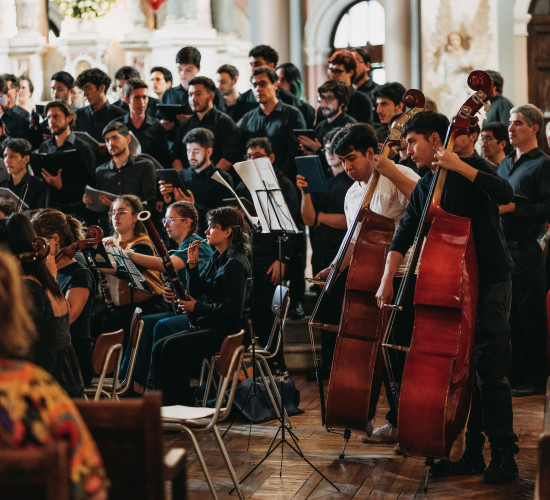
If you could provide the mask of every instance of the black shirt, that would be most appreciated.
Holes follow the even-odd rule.
[[[212,174],[217,171],[226,181],[231,187],[233,185],[231,178],[227,173],[216,168],[211,164],[206,168],[197,174],[193,168],[187,168],[178,172],[186,188],[190,189],[194,196],[195,202],[195,208],[197,209],[199,217],[199,227],[201,232],[204,232],[207,226],[206,217],[206,213],[211,209],[220,207],[225,205],[222,199],[233,197],[232,193],[224,186],[211,178]]]
[[[508,203],[512,200],[513,192],[509,183],[496,175],[486,161],[478,155],[460,159],[479,171],[473,183],[456,172],[448,171],[442,195],[442,208],[450,214],[471,218],[474,241],[478,260],[480,284],[490,285],[510,279],[513,264],[506,245],[498,211],[498,205]],[[390,251],[397,251],[404,255],[413,242],[434,175],[431,171],[420,179],[411,196],[405,216],[400,222],[390,247]]]
[[[311,262],[314,275],[321,270],[329,266],[334,258],[337,254],[341,243],[346,233],[346,229],[337,229],[321,223],[317,228],[310,228],[310,236],[312,248],[312,255]],[[354,181],[343,171],[335,177],[331,177],[327,181],[328,193],[312,193],[311,197],[316,213],[321,212],[329,214],[344,214],[344,206],[345,196]]]
[[[238,124],[242,133],[244,145],[252,137],[268,137],[272,145],[275,161],[274,166],[278,168],[290,179],[296,179],[296,169],[294,157],[302,155],[294,129],[304,129],[306,125],[302,115],[298,109],[278,101],[276,106],[269,115],[265,115],[260,106],[245,114]]]
[[[189,277],[190,281],[189,292],[197,301],[193,312],[197,317],[197,325],[201,328],[208,328],[225,331],[229,334],[238,331],[242,328],[247,329],[247,321],[245,313],[245,306],[248,295],[249,285],[251,274],[250,260],[246,254],[240,251],[235,251],[231,253],[228,248],[222,255],[216,249],[209,262],[199,275],[198,266],[189,270]]]
[[[75,130],[87,132],[95,139],[99,142],[104,142],[102,134],[103,130],[107,124],[118,119],[124,115],[125,111],[117,106],[112,105],[107,101],[104,106],[95,112],[90,105],[77,109],[76,114],[77,117]]]
[[[90,321],[94,298],[95,288],[95,282],[92,274],[90,270],[78,262],[74,262],[57,270],[57,281],[64,295],[72,288],[84,288],[90,291],[87,301],[81,313],[75,321],[70,326],[71,339],[82,338],[90,338]]]
[[[138,140],[141,146],[141,152],[152,156],[165,168],[171,168],[171,156],[169,151],[166,131],[160,122],[152,117],[155,115],[146,114],[145,119],[139,129],[134,126],[128,113],[122,117],[121,121],[125,124]]]
[[[525,153],[514,163],[516,151],[514,150],[501,161],[497,171],[498,175],[509,182],[515,194],[515,212],[502,214],[501,218],[505,236],[508,241],[523,241],[527,239],[536,239],[544,229],[550,215],[550,158],[539,147]]]
[[[50,186],[50,206],[57,208],[63,211],[69,206],[81,205],[85,186],[95,184],[95,156],[91,147],[87,144],[80,140],[71,132],[63,144],[58,147],[54,137],[43,142],[39,148],[39,153],[53,154],[62,151],[77,150],[79,158],[79,164],[73,166],[71,174],[62,170],[62,187],[60,191]]]
[[[103,190],[117,195],[128,194],[133,194],[137,196],[148,205],[147,210],[153,210],[156,194],[156,177],[155,168],[151,160],[144,158],[129,156],[127,162],[120,169],[115,166],[112,160],[109,162],[99,166],[96,170],[96,185],[99,190]]]
[[[251,88],[238,97],[236,104],[232,107],[230,115],[236,123],[248,112],[254,110],[258,105]],[[277,99],[285,104],[292,106],[299,109],[299,104],[293,94],[285,89],[278,87],[277,92]]]
[[[239,129],[233,120],[226,114],[215,108],[213,108],[204,115],[201,121],[195,112],[179,125],[177,132],[177,138],[174,144],[173,151],[174,158],[180,159],[185,167],[189,166],[185,146],[182,141],[186,134],[191,130],[198,127],[202,127],[211,131],[214,135],[214,143],[211,161],[215,165],[223,158],[232,163],[234,163],[242,160],[242,148]]]
[[[22,197],[25,189],[25,184],[28,184],[28,189],[24,201],[29,207],[31,209],[43,208],[48,206],[49,198],[49,189],[47,184],[43,179],[31,175],[27,172],[19,183],[20,184],[14,185],[12,175],[4,182],[0,183],[0,187],[4,187],[9,189],[19,197]]]
[[[321,143],[323,143],[323,139],[326,134],[332,130],[338,128],[342,127],[349,123],[358,123],[355,119],[346,113],[342,113],[337,116],[335,120],[330,124],[327,119],[320,120],[316,126],[314,130]]]

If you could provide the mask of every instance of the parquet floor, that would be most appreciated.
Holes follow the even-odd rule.
[[[301,394],[300,408],[306,412],[290,418],[304,455],[339,488],[338,492],[287,446],[279,447],[242,485],[246,498],[275,500],[294,499],[416,499],[529,499],[533,498],[537,461],[537,440],[542,429],[544,396],[514,398],[514,426],[519,438],[520,453],[516,457],[519,468],[519,477],[510,484],[496,486],[483,484],[481,476],[467,476],[455,478],[430,478],[428,493],[423,492],[423,483],[425,471],[424,460],[394,455],[393,445],[362,444],[360,434],[354,432],[347,447],[345,460],[338,459],[342,443],[342,436],[327,432],[322,426],[318,391],[315,383],[306,381],[302,374],[292,377]],[[277,421],[252,425],[249,444],[249,423],[238,421],[223,438],[238,476],[242,478],[263,458],[277,430]],[[166,445],[183,446],[189,450],[188,469],[188,495],[191,500],[211,498],[199,463],[195,459],[191,444],[186,436],[166,434]],[[235,494],[229,495],[232,483],[212,436],[207,435],[200,438],[207,462],[220,499],[238,498]],[[377,412],[377,424],[385,423],[384,416],[387,410],[382,403]],[[491,458],[486,445],[486,462]]]

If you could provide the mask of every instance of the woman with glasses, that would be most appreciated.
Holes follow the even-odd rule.
[[[166,310],[162,295],[163,285],[159,271],[149,270],[140,266],[136,266],[145,279],[151,293],[146,293],[140,290],[136,290],[130,286],[130,276],[127,269],[119,268],[115,265],[113,269],[97,269],[105,274],[109,286],[111,298],[115,305],[112,311],[106,306],[92,316],[92,334],[95,338],[101,333],[114,331],[123,328],[128,335],[131,321],[136,304],[142,309],[144,315],[162,312]],[[110,247],[120,247],[129,257],[135,252],[150,255],[154,255],[154,249],[142,223],[138,221],[137,216],[144,208],[138,196],[128,194],[119,196],[113,201],[110,211],[111,222],[114,232],[113,236],[103,241],[108,252]]]
[[[174,293],[169,286],[165,286],[163,293],[164,300],[172,306],[171,311],[148,315],[143,317],[144,325],[134,371],[134,392],[143,393],[147,384],[151,355],[152,349],[155,342],[172,334],[188,329],[190,325],[187,316],[178,311]],[[165,217],[162,222],[170,238],[178,244],[178,249],[171,253],[170,257],[173,265],[184,288],[188,288],[188,275],[186,269],[186,263],[188,259],[188,247],[194,242],[202,240],[196,233],[198,226],[198,212],[192,203],[184,201],[177,201],[168,206]],[[162,261],[159,257],[136,252],[131,254],[131,259],[136,265],[162,272],[164,268]],[[213,252],[212,248],[206,244],[200,244],[199,249],[199,272],[205,267]],[[125,366],[128,356],[125,356]]]

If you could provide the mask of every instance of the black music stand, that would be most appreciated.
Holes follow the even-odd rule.
[[[283,196],[272,166],[267,158],[260,159],[236,164],[235,168],[245,183],[252,195],[254,204],[262,226],[262,232],[278,233],[278,242],[279,262],[282,270],[282,243],[287,239],[289,234],[297,234],[299,231],[294,222]],[[300,457],[338,491],[341,490],[307,459],[298,444],[298,439],[288,427],[285,416],[284,399],[284,379],[289,373],[285,372],[281,378],[281,423],[263,459],[250,470],[239,482],[242,483],[281,445],[281,461],[280,476],[282,476],[282,470],[285,444]],[[248,167],[252,170],[252,175],[248,177],[244,171],[242,175],[240,171]],[[291,436],[292,443],[287,438],[287,433]],[[280,434],[280,439],[276,441]]]

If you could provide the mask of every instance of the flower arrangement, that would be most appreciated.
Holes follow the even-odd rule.
[[[115,0],[56,0],[56,2],[59,6],[60,11],[63,16],[84,19],[91,19],[96,17],[100,17],[106,14]]]

